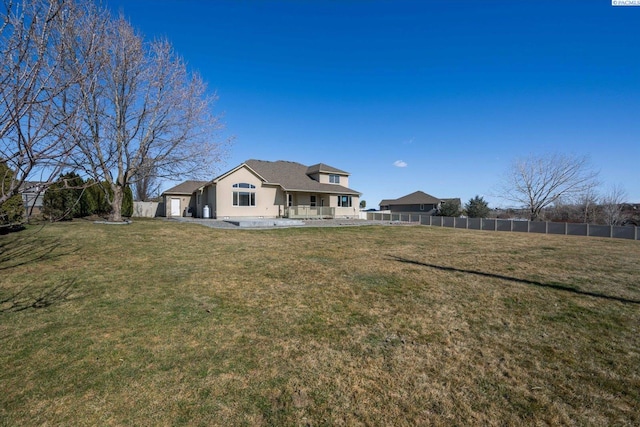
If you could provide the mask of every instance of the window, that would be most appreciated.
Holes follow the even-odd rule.
[[[341,207],[352,207],[352,196],[340,195],[342,196],[338,196],[338,206]]]
[[[310,198],[310,206],[312,207],[316,207],[316,197],[315,195],[311,195]]]
[[[289,207],[292,207],[293,205],[293,196],[292,194],[288,194],[287,197],[288,202],[287,202]]]
[[[423,211],[424,211],[425,207],[424,208],[424,204],[420,204],[420,210]]]
[[[330,183],[334,183],[339,184],[340,182],[340,176],[335,174],[330,174],[329,177],[329,181]]]
[[[255,190],[255,185],[247,183],[238,183],[233,185],[233,189],[238,189],[233,191],[233,206],[255,206]],[[243,189],[244,191],[240,191],[239,189]]]

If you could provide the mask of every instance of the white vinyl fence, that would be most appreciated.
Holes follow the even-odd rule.
[[[159,212],[159,207],[163,204],[156,202],[146,202],[134,201],[133,206],[133,212],[132,217],[140,217],[153,218],[157,216],[161,216],[161,212]]]
[[[423,225],[478,230],[519,232],[570,235],[596,237],[619,238],[635,240],[640,240],[640,227],[630,226],[612,226],[585,224],[529,221],[501,219],[450,217],[433,216],[410,213],[391,213],[367,212],[367,220],[413,222]]]

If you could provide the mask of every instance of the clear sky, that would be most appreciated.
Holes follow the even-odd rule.
[[[219,96],[215,111],[224,114],[225,134],[236,136],[225,163],[218,168],[221,173],[249,159],[294,161],[309,165],[321,162],[351,172],[350,187],[361,192],[370,209],[386,198],[396,198],[420,190],[440,198],[461,197],[463,204],[476,195],[483,196],[492,207],[509,204],[493,196],[501,176],[515,157],[554,152],[589,156],[603,183],[602,190],[614,184],[624,186],[630,202],[640,202],[640,7],[613,7],[610,0],[426,0],[408,1],[326,0],[322,1],[176,0],[104,0],[116,12],[122,11],[147,38],[165,37]]]

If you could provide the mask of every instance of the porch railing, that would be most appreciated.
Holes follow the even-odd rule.
[[[288,218],[305,219],[330,219],[335,217],[335,207],[314,207],[306,205],[298,205],[286,208],[285,214]]]

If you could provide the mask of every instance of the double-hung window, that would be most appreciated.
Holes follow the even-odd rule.
[[[339,184],[340,182],[340,175],[334,174],[330,174],[329,177],[329,182],[332,183]]]
[[[338,206],[341,207],[352,207],[352,196],[343,195],[339,195],[338,198]]]
[[[255,189],[255,185],[247,183],[237,183],[233,185],[233,206],[256,206]]]

